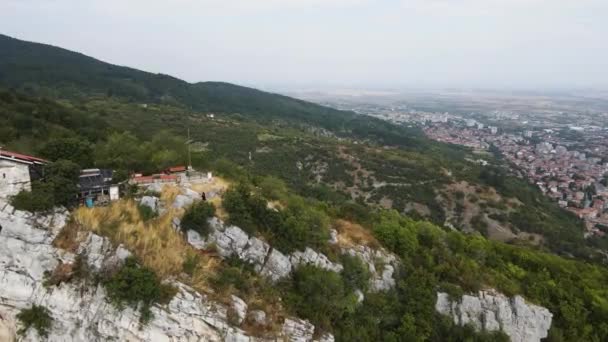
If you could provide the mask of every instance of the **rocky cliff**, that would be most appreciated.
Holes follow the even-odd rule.
[[[68,215],[64,210],[48,216],[36,216],[15,210],[5,202],[0,203],[0,341],[13,341],[17,338],[16,332],[20,327],[16,316],[22,310],[36,304],[47,308],[53,320],[48,341],[105,341],[109,340],[124,341],[253,341],[264,340],[248,336],[246,332],[230,324],[227,306],[213,301],[183,284],[174,282],[179,292],[168,305],[157,305],[152,308],[154,318],[145,326],[140,326],[139,311],[128,308],[119,310],[107,302],[104,288],[100,286],[91,286],[81,282],[71,282],[45,287],[45,280],[59,265],[73,263],[77,254],[82,255],[91,269],[98,270],[112,263],[119,263],[131,254],[120,246],[114,246],[105,238],[89,233],[81,239],[80,245],[72,252],[56,248],[51,244],[66,222]],[[281,329],[271,340],[312,341],[315,327],[306,321],[295,318],[286,318]],[[40,341],[40,337],[34,329],[30,329],[19,339],[23,341]],[[252,315],[263,321],[264,312],[247,312],[246,304],[238,306],[241,315]],[[332,335],[324,335],[321,341],[333,341]],[[236,303],[245,304],[235,298]]]
[[[546,337],[551,325],[552,315],[546,308],[528,303],[520,296],[509,298],[494,291],[480,291],[477,296],[465,295],[459,300],[452,300],[447,293],[437,293],[436,309],[439,313],[451,316],[456,324],[463,325],[470,324],[478,330],[494,331],[501,330],[514,342],[536,342]]]
[[[232,295],[231,305],[221,304],[179,282],[171,282],[179,290],[169,304],[152,306],[154,318],[145,326],[140,325],[140,311],[129,308],[120,310],[108,302],[104,287],[80,281],[63,282],[58,285],[44,285],[49,275],[62,266],[74,264],[78,255],[83,257],[89,269],[99,271],[122,263],[131,253],[121,246],[115,246],[106,238],[87,232],[77,240],[81,242],[69,250],[58,249],[52,244],[68,220],[68,214],[64,209],[43,217],[15,210],[8,204],[0,199],[0,341],[15,341],[21,324],[16,317],[19,312],[35,304],[47,308],[54,320],[48,337],[49,341],[260,341],[268,340],[314,341],[315,327],[308,322],[294,317],[285,318],[280,329],[266,339],[253,337],[237,326],[246,318],[263,324],[267,314],[260,310],[250,310],[242,299]],[[437,293],[436,311],[453,317],[454,322],[460,325],[470,324],[479,330],[502,330],[514,341],[539,341],[546,336],[551,324],[552,314],[545,308],[527,303],[521,296],[510,298],[493,291],[482,291],[477,295],[465,295],[456,301],[444,293]],[[309,248],[286,256],[263,241],[247,234],[237,227],[224,225],[220,220],[212,219],[212,233],[205,239],[191,230],[187,235],[190,244],[201,249],[213,244],[221,256],[236,256],[252,264],[258,272],[276,280],[286,276],[299,265],[310,264],[336,272],[342,271],[342,265],[331,261],[324,255]],[[371,275],[371,289],[377,291],[387,290],[394,286],[393,274],[398,262],[396,257],[382,249],[359,245],[339,246],[342,252],[357,256],[369,267]],[[39,341],[40,337],[33,328],[19,338],[24,341]],[[333,336],[326,334],[318,341],[333,342]],[[332,231],[332,244],[339,239],[338,232]],[[233,317],[230,312],[236,313],[236,324]],[[180,222],[173,222],[177,229]]]
[[[267,243],[257,238],[249,235],[238,227],[226,225],[217,218],[212,218],[209,222],[211,230],[210,234],[206,239],[193,230],[187,232],[188,242],[197,249],[204,249],[213,245],[222,257],[235,256],[253,265],[256,272],[266,276],[275,281],[287,276],[300,265],[312,265],[332,272],[341,272],[343,268],[341,264],[330,261],[325,255],[307,247],[304,251],[296,251],[287,255],[273,248]],[[367,246],[357,245],[346,248],[341,248],[342,253],[358,257],[366,264],[371,273],[370,286],[371,291],[383,291],[391,288],[396,284],[393,276],[397,263],[397,257],[381,249],[373,249]],[[382,269],[377,269],[378,263],[382,264]],[[332,236],[338,233],[332,230]]]

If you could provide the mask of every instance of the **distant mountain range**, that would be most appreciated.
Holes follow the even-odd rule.
[[[165,103],[184,107],[201,112],[238,113],[257,120],[287,120],[293,123],[304,124],[344,133],[361,138],[372,138],[388,144],[419,145],[420,134],[415,131],[396,127],[380,120],[361,116],[351,112],[338,110],[285,96],[261,91],[255,89],[222,82],[208,82],[190,83],[168,75],[150,73],[127,67],[110,64],[80,53],[49,45],[24,41],[0,34],[0,87],[12,88],[20,92],[30,95],[77,100],[94,96],[118,97],[145,103]]]

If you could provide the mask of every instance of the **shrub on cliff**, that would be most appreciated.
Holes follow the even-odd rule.
[[[42,306],[34,305],[30,308],[21,310],[17,316],[22,325],[22,327],[19,331],[20,334],[25,334],[28,329],[32,328],[36,329],[40,337],[47,337],[53,321],[53,319],[48,311],[49,310]]]
[[[181,221],[181,226],[184,231],[191,230],[197,231],[199,233],[204,236],[208,236],[210,228],[207,220],[212,217],[215,213],[215,208],[213,204],[208,202],[200,201],[202,202],[195,202],[192,206],[188,208]]]
[[[309,320],[318,328],[324,331],[331,330],[332,326],[342,318],[346,313],[351,312],[356,308],[357,300],[353,292],[346,288],[344,281],[338,273],[317,268],[313,266],[301,266],[293,273],[292,278],[285,290],[284,297],[284,301],[289,308],[298,316]]]
[[[140,306],[141,314],[140,320],[144,325],[153,317],[149,307],[156,303],[165,303],[169,302],[175,293],[175,289],[171,286],[162,284],[152,270],[138,265],[135,258],[127,258],[123,267],[103,282],[107,292],[108,297],[112,303],[121,308],[126,305],[134,307]]]
[[[56,206],[69,206],[75,203],[78,188],[77,187],[78,178],[80,171],[80,167],[76,164],[68,160],[61,160],[44,166],[44,179],[32,183],[32,191],[22,191],[12,198],[12,204],[16,209],[33,212],[47,211]]]

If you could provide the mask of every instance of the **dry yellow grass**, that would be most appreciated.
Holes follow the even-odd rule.
[[[181,193],[181,191],[177,186],[168,184],[166,184],[162,187],[160,199],[166,203],[173,203],[173,202],[177,196]]]
[[[214,176],[212,181],[210,182],[193,183],[191,186],[191,189],[200,193],[205,192],[215,192],[220,193],[226,190],[230,186],[230,182],[220,177],[216,177]]]
[[[137,202],[125,199],[111,203],[109,207],[79,208],[73,213],[71,222],[60,235],[61,239],[56,240],[56,244],[68,248],[75,246],[82,239],[74,238],[85,236],[82,232],[89,231],[107,237],[115,244],[122,244],[135,255],[143,265],[150,268],[162,279],[177,279],[214,299],[229,305],[231,301],[230,295],[239,292],[232,288],[222,289],[213,289],[211,280],[222,270],[221,259],[202,253],[189,245],[180,232],[173,230],[172,219],[183,215],[184,209],[170,208],[159,217],[144,221],[140,213]],[[280,329],[280,324],[286,315],[279,298],[259,289],[248,294],[241,294],[250,307],[263,310],[268,314],[269,324],[260,327],[247,321],[241,327],[255,336],[263,336]],[[213,191],[221,194],[231,185],[227,182],[216,177],[214,183],[194,184],[190,187],[196,191]],[[165,185],[161,192],[161,200],[165,203],[172,203],[181,190],[177,186]],[[227,216],[221,205],[222,199],[220,195],[208,200],[216,206],[216,216],[223,218]],[[184,273],[184,262],[193,259],[194,254],[198,256],[198,263],[190,275]]]
[[[370,247],[376,248],[380,245],[371,232],[360,225],[349,221],[339,219],[334,222],[334,228],[339,232],[338,239],[338,244],[342,247],[351,247],[357,245],[364,245]]]
[[[188,253],[198,253],[185,240],[180,233],[174,230],[172,226],[172,219],[180,213],[174,209],[170,209],[160,217],[144,222],[140,215],[137,204],[131,200],[122,200],[113,203],[108,207],[86,208],[82,207],[75,211],[73,217],[78,226],[109,238],[116,244],[121,243],[135,255],[142,264],[154,270],[159,277],[164,278],[180,276]],[[197,289],[203,291],[207,289],[207,281],[214,272],[219,262],[211,257],[202,255],[192,278],[188,283]]]
[[[56,237],[53,242],[53,246],[70,252],[75,253],[79,246],[86,236],[81,232],[81,228],[78,223],[74,220],[70,220],[66,225],[59,233]]]

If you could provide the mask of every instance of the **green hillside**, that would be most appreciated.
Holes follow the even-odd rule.
[[[354,135],[360,138],[373,138],[389,144],[420,145],[420,132],[393,126],[381,120],[368,117],[362,117],[354,113],[341,111],[280,95],[222,82],[203,82],[192,84],[167,75],[150,73],[126,67],[113,65],[76,52],[48,45],[23,41],[0,34],[0,86],[15,89],[26,94],[83,101],[94,96],[117,97],[142,103],[151,103],[181,106],[195,111],[206,112],[240,114],[260,121],[285,120],[294,123],[324,128],[338,134]]]
[[[366,205],[388,207],[441,224],[448,222],[459,229],[479,231],[492,238],[487,225],[500,225],[518,235],[510,242],[529,244],[569,255],[586,256],[590,253],[584,245],[581,222],[541,196],[537,190],[499,170],[501,161],[493,160],[493,169],[484,169],[468,161],[478,159],[468,149],[432,142],[419,131],[363,115],[333,109],[279,95],[226,83],[208,82],[191,84],[173,77],[109,64],[79,53],[48,45],[28,42],[0,35],[0,87],[12,88],[0,101],[1,143],[10,148],[24,152],[41,154],[53,159],[48,150],[57,150],[56,139],[78,140],[95,152],[85,159],[96,166],[110,167],[124,171],[150,171],[185,161],[181,143],[188,128],[194,140],[207,144],[206,152],[194,156],[195,167],[209,167],[224,159],[244,166],[258,177],[271,174],[284,180],[299,193],[328,201],[354,201]],[[469,194],[463,194],[461,182],[467,182]],[[499,177],[489,177],[500,182],[488,182],[487,175],[497,173]],[[539,238],[528,241],[528,233],[538,234]],[[207,117],[209,112],[218,114],[216,121]],[[138,144],[136,151],[125,147]]]
[[[298,315],[335,334],[338,341],[447,341],[494,341],[504,339],[502,335],[475,334],[471,326],[459,327],[435,312],[436,289],[446,291],[455,296],[491,287],[509,295],[521,294],[534,303],[547,307],[555,315],[548,341],[602,341],[608,339],[608,303],[605,285],[608,273],[596,248],[583,238],[581,221],[558,207],[535,188],[508,173],[501,160],[460,147],[433,142],[417,131],[375,119],[227,83],[188,83],[172,77],[111,65],[75,52],[0,36],[0,89],[0,101],[0,147],[37,155],[50,159],[56,172],[81,167],[112,167],[123,178],[131,171],[156,172],[169,166],[186,163],[186,130],[197,144],[192,157],[195,168],[213,171],[236,185],[224,197],[224,208],[232,222],[269,240],[276,248],[288,251],[311,246],[336,260],[339,256],[327,242],[328,228],[339,221],[357,224],[399,257],[402,265],[396,274],[397,288],[385,293],[367,293],[362,305],[353,305],[353,291],[369,277],[353,261],[343,276],[307,267],[277,286],[270,286],[236,260],[223,261],[217,278],[213,278],[214,289],[269,303],[280,297],[285,311]],[[17,203],[37,211],[59,204],[72,205],[63,178],[47,179],[34,185],[33,196],[22,196]],[[520,235],[511,240],[493,241],[487,222],[499,225]],[[267,208],[268,201],[283,203],[285,208],[277,211]],[[481,156],[491,163],[487,167],[473,161]],[[118,226],[108,221],[108,233]]]

